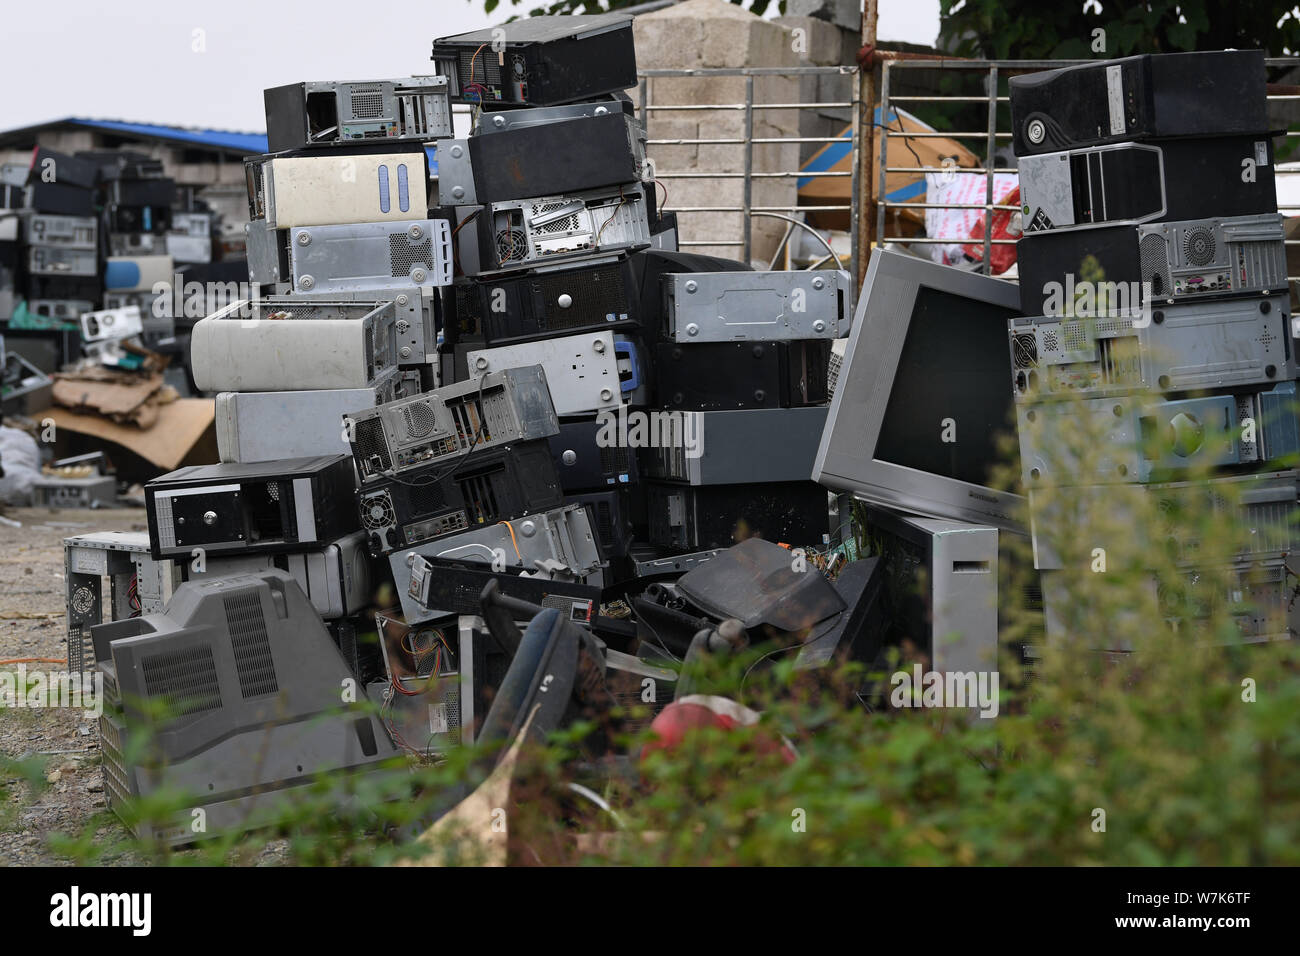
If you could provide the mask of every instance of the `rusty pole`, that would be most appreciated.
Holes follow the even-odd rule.
[[[874,197],[877,178],[873,175],[874,159],[874,112],[875,108],[874,53],[877,35],[878,15],[878,0],[865,0],[862,19],[862,46],[858,56],[859,66],[859,124],[860,138],[858,154],[859,169],[858,180],[860,195],[852,198],[858,205],[858,266],[857,284],[860,288],[865,276],[875,232],[876,217]]]

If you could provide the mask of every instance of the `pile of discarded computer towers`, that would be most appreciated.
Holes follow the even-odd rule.
[[[12,384],[74,367],[102,366],[128,373],[167,364],[148,357],[150,352],[168,357],[167,380],[183,395],[191,394],[187,375],[189,326],[202,317],[201,305],[186,304],[182,294],[186,285],[206,287],[244,282],[243,259],[222,256],[220,217],[199,194],[201,188],[175,183],[158,159],[130,149],[98,149],[65,154],[38,145],[27,163],[0,166],[0,319],[13,334],[1,394],[7,414],[35,415],[50,381],[33,397]]]
[[[1063,637],[1070,591],[1082,575],[1129,566],[1165,605],[1153,568],[1172,558],[1189,577],[1211,570],[1188,523],[1223,511],[1252,536],[1233,560],[1237,583],[1213,598],[1240,607],[1237,622],[1244,640],[1275,639],[1293,629],[1293,590],[1284,559],[1296,542],[1291,513],[1296,505],[1300,424],[1282,217],[1278,214],[1263,54],[1256,50],[1135,57],[1011,78],[1010,97],[1025,228],[1018,249],[1022,318],[1009,323],[1021,465],[1034,525],[1035,564],[1041,572],[1049,637]],[[1168,528],[1146,532],[1141,522],[1110,529],[1071,527],[1070,514],[1141,515],[1145,504],[1168,516]]]
[[[143,320],[143,333],[156,339],[172,333],[170,295],[163,310],[154,308],[159,283],[171,287],[178,270],[203,279],[202,269],[213,262],[218,219],[192,187],[179,187],[156,158],[128,150],[96,150],[65,154],[37,146],[28,167],[6,166],[0,200],[4,225],[0,240],[13,243],[13,262],[6,261],[0,279],[8,279],[0,312],[17,328],[56,328],[64,322],[76,324],[85,313],[134,308]],[[107,330],[93,324],[88,341],[99,341]]]
[[[757,273],[741,262],[676,252],[674,217],[658,211],[643,129],[626,94],[637,78],[628,16],[536,17],[493,30],[434,41],[435,74],[383,81],[298,83],[265,91],[270,154],[248,159],[248,270],[259,297],[209,315],[192,329],[192,370],[198,388],[215,393],[220,464],[176,470],[147,484],[148,540],[68,539],[70,655],[105,674],[112,704],[101,725],[109,805],[117,807],[166,783],[206,794],[215,829],[240,818],[252,789],[292,788],[312,773],[361,769],[401,751],[428,757],[470,740],[506,664],[479,617],[485,585],[537,607],[558,608],[567,623],[600,634],[606,667],[630,681],[630,700],[643,700],[647,676],[671,688],[680,657],[639,658],[635,594],[745,538],[821,547],[829,534],[828,493],[809,478],[825,415],[830,341],[847,333],[852,312],[850,279],[841,271]],[[126,739],[150,726],[140,701],[168,699],[182,714],[159,728],[152,758],[130,763]],[[343,675],[380,708],[379,715],[336,714]],[[652,602],[685,635],[682,655],[701,618]],[[454,136],[452,103],[474,107],[469,136]],[[101,574],[121,575],[107,614],[99,591]],[[275,728],[270,762],[258,764],[267,724]],[[165,833],[174,842],[193,836],[183,827]],[[438,172],[430,185],[429,144]]]

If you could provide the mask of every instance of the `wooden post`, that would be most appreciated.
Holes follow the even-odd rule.
[[[859,80],[860,137],[858,182],[860,195],[852,198],[858,205],[858,267],[857,284],[859,288],[864,280],[875,235],[876,215],[875,193],[877,178],[873,173],[875,127],[874,123],[875,95],[873,55],[876,43],[878,19],[878,0],[865,0],[862,21],[862,49],[867,55],[865,63],[860,63]]]

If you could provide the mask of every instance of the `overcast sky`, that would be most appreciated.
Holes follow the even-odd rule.
[[[6,37],[0,62],[0,130],[71,116],[250,131],[264,130],[262,89],[300,80],[387,78],[426,72],[432,38],[490,26],[511,15],[500,7],[491,18],[483,13],[481,0],[177,0],[58,0],[48,3],[9,3],[0,18]],[[880,38],[932,43],[938,31],[938,0],[881,0]]]

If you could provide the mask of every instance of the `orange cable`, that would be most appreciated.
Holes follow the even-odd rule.
[[[522,556],[519,550],[514,530],[510,522],[506,520],[498,521],[499,524],[505,524],[508,528],[517,557],[522,564]]]

